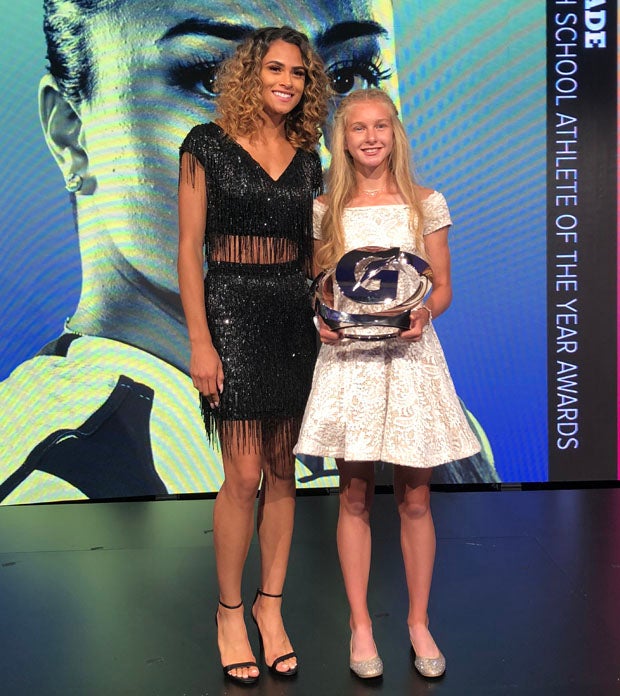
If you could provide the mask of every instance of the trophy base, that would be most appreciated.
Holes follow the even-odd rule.
[[[361,341],[379,341],[398,337],[402,331],[407,330],[410,324],[410,310],[390,315],[346,315],[346,319],[342,321],[342,312],[337,320],[326,306],[318,306],[317,313],[333,331],[342,331],[341,337]]]

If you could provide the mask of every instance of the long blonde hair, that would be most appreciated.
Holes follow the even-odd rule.
[[[388,168],[403,199],[409,210],[409,225],[418,253],[423,254],[423,213],[410,163],[410,151],[408,139],[394,103],[386,93],[377,88],[354,90],[343,99],[335,112],[330,150],[332,158],[327,176],[329,204],[321,223],[322,244],[316,256],[316,261],[320,268],[333,267],[344,253],[344,231],[342,219],[347,204],[354,196],[357,184],[353,159],[345,149],[345,136],[348,112],[353,105],[365,102],[380,102],[386,106],[389,113],[394,136],[393,150],[388,157]]]
[[[298,105],[287,115],[285,125],[287,138],[295,147],[310,150],[317,146],[321,135],[321,128],[327,116],[327,102],[330,95],[330,84],[320,57],[312,48],[306,36],[288,26],[280,27],[266,27],[255,31],[237,48],[235,54],[223,63],[216,76],[215,87],[218,109],[221,115],[217,122],[232,139],[240,135],[253,137],[264,125],[263,112],[261,69],[263,59],[273,41],[281,40],[297,46],[300,50],[303,64],[306,69],[306,77],[302,99]]]

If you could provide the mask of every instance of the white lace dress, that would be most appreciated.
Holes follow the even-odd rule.
[[[438,337],[431,324],[419,342],[406,342],[397,338],[368,342],[344,339],[336,346],[322,344],[317,361],[312,386],[295,453],[344,459],[348,461],[378,461],[414,467],[431,467],[475,454],[481,448],[466,420],[454,387]],[[415,244],[408,228],[408,209],[404,204],[347,208],[344,215],[345,251],[364,246],[398,247],[415,254]],[[434,192],[424,201],[425,235],[451,224],[448,207],[442,194]],[[320,236],[320,222],[327,207],[315,200],[314,211],[315,238]]]

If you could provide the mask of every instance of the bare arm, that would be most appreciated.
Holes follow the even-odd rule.
[[[212,407],[219,405],[219,393],[223,390],[224,379],[221,361],[212,343],[206,317],[204,289],[204,253],[203,249],[207,202],[204,170],[196,164],[194,174],[190,177],[190,155],[184,152],[181,162],[178,203],[179,239],[177,267],[181,299],[187,324],[191,350],[190,373],[194,386],[207,397]]]
[[[448,226],[426,235],[424,239],[426,254],[433,273],[433,281],[432,290],[424,305],[429,311],[422,308],[411,312],[409,330],[401,333],[401,339],[416,341],[420,340],[424,328],[430,321],[431,315],[436,318],[449,307],[452,299],[452,292],[450,266],[450,255],[448,241]]]

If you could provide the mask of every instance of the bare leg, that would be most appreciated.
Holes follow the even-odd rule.
[[[271,595],[280,595],[283,591],[287,569],[294,522],[295,499],[294,459],[291,455],[290,469],[282,476],[274,477],[267,468],[264,472],[259,501],[257,523],[261,555],[261,590]],[[281,613],[282,598],[258,595],[252,609],[253,614],[258,624],[264,642],[265,662],[271,666],[277,658],[294,650],[284,628]],[[278,663],[275,667],[277,671],[286,672],[296,667],[297,661],[295,656]]]
[[[257,452],[236,451],[223,457],[225,479],[218,493],[214,507],[214,540],[217,572],[221,602],[233,606],[238,604],[241,598],[241,578],[253,531],[254,506],[261,476],[261,458]],[[243,615],[243,608],[227,609],[219,605],[217,613],[218,629],[218,645],[223,665],[255,660],[249,641]],[[245,667],[232,670],[229,674],[239,677],[258,676],[258,667]]]
[[[417,654],[423,657],[434,658],[439,656],[439,650],[428,629],[428,605],[434,564],[436,544],[435,533],[430,507],[430,487],[431,469],[418,469],[401,466],[394,466],[394,488],[401,524],[401,544],[409,596],[408,625],[411,639]]]
[[[375,656],[377,652],[372,633],[372,624],[367,603],[367,594],[371,555],[370,511],[374,494],[374,464],[370,462],[346,462],[337,460],[340,476],[340,500],[337,539],[338,552],[347,596],[350,607],[351,647],[351,657],[355,662],[369,659]]]

